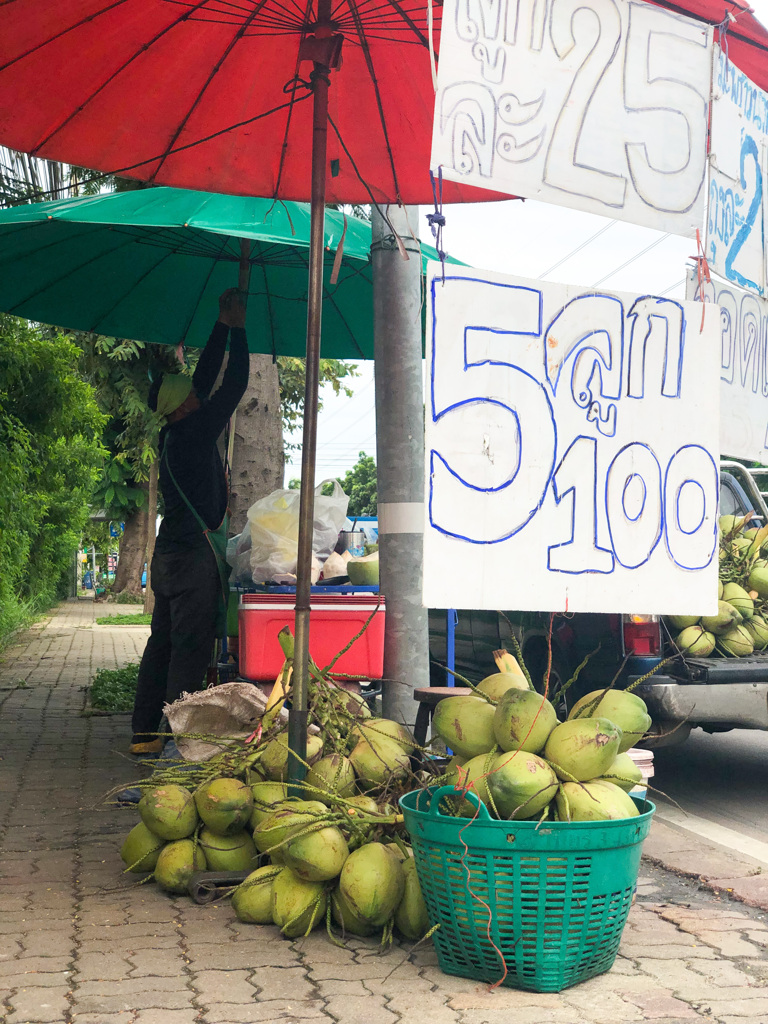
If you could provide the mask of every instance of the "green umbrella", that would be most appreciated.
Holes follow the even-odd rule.
[[[0,310],[64,328],[159,343],[203,347],[218,309],[218,295],[237,283],[242,239],[251,240],[247,327],[250,351],[282,355],[305,354],[310,204],[205,193],[164,187],[26,205],[0,211]],[[325,219],[325,260],[322,353],[326,358],[373,359],[373,312],[369,222],[352,217],[345,218],[341,212],[328,210]],[[330,282],[342,234],[344,238],[337,283]],[[435,250],[425,246],[423,260],[436,258]]]

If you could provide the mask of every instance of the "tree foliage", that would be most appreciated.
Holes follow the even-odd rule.
[[[377,472],[375,459],[364,452],[360,452],[358,462],[340,481],[345,492],[349,497],[348,516],[352,518],[360,516],[377,516]]]
[[[37,330],[25,321],[0,314],[0,632],[19,600],[46,607],[61,594],[72,566],[72,558],[89,515],[89,504],[102,456],[100,439],[104,423],[90,388],[77,371],[79,352],[66,335]]]

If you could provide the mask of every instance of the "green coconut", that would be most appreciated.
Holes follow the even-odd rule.
[[[755,650],[764,650],[768,645],[768,625],[762,616],[754,615],[752,619],[744,624],[744,627],[747,631],[752,639]]]
[[[267,817],[276,809],[276,805],[285,800],[288,795],[288,789],[285,783],[269,781],[259,781],[250,786],[253,798],[253,808],[250,819],[249,826],[252,831]]]
[[[537,692],[529,689],[509,689],[500,699],[495,711],[493,725],[496,742],[504,751],[521,750],[538,754],[543,748],[549,735],[558,722],[555,710],[551,703]]]
[[[487,676],[478,684],[477,689],[495,701],[499,700],[503,695],[511,689],[520,690],[530,690],[527,679],[524,675],[510,672],[499,672]]]
[[[410,768],[410,758],[401,745],[390,739],[376,739],[374,745],[361,738],[350,754],[349,759],[353,766],[360,786],[364,790],[373,789],[393,780],[401,780],[406,777]]]
[[[314,787],[328,793],[343,797],[351,796],[355,791],[355,772],[350,760],[342,755],[338,754],[331,754],[323,757],[308,771],[305,782],[308,787]],[[313,798],[329,804],[331,798],[325,796],[321,793],[313,794]]]
[[[272,924],[272,887],[274,879],[282,869],[277,866],[269,865],[257,869],[249,874],[235,890],[232,896],[232,905],[238,919],[243,922],[261,924]]]
[[[630,791],[636,786],[642,784],[644,775],[627,752],[619,754],[615,761],[598,781],[610,782],[626,792]]]
[[[361,810],[364,814],[375,814],[379,813],[379,809],[375,799],[363,794],[348,797],[348,802]]]
[[[619,689],[609,688],[605,690],[592,691],[575,703],[568,716],[569,720],[587,717],[592,718],[604,718],[615,724],[622,734],[618,753],[623,752],[636,744],[650,729],[652,721],[644,701],[635,694]]]
[[[479,755],[467,761],[461,766],[457,766],[456,772],[440,777],[439,782],[444,785],[454,785],[457,789],[470,790],[488,807],[489,799],[487,784],[487,777],[492,770],[496,755],[496,747],[490,751]],[[476,816],[476,804],[462,796],[445,798],[453,807],[454,811],[458,816],[472,818]]]
[[[750,656],[754,650],[754,644],[751,635],[744,625],[734,627],[726,633],[721,635],[718,639],[719,644],[724,651],[729,654],[736,657]]]
[[[332,915],[337,924],[346,932],[362,937],[368,937],[376,931],[376,926],[372,925],[357,915],[337,886],[333,891],[330,898]]]
[[[441,700],[436,707],[433,720],[433,730],[446,744],[451,750],[465,758],[471,758],[488,751],[496,744],[493,726],[495,707],[480,697],[470,696],[456,696]]]
[[[667,621],[673,629],[679,631],[698,624],[700,620],[700,616],[688,615],[673,615],[671,616],[667,616]]]
[[[718,583],[718,600],[722,600],[723,596],[724,586],[723,582],[719,578]]]
[[[259,852],[269,854],[273,862],[283,860],[286,840],[295,833],[318,821],[318,816],[328,814],[328,808],[318,801],[293,801],[278,808],[265,818],[255,829],[253,835],[254,841]]]
[[[754,612],[754,603],[747,592],[736,583],[728,583],[724,585],[722,599],[732,605],[740,613],[743,620],[751,619]]]
[[[721,534],[725,536],[733,532],[736,528],[738,524],[742,521],[743,517],[732,515],[724,515],[719,517],[718,524]]]
[[[205,870],[207,866],[206,858],[201,847],[188,838],[168,843],[160,852],[154,871],[154,877],[159,886],[166,891],[176,893],[186,893],[191,876],[197,871]]]
[[[716,638],[712,632],[708,632],[701,626],[690,626],[675,637],[675,644],[681,652],[697,657],[707,657],[715,650]],[[734,614],[739,615],[734,608]]]
[[[768,569],[761,567],[754,567],[750,573],[748,579],[748,585],[751,591],[756,591],[759,597],[762,599],[768,598]]]
[[[128,834],[121,847],[120,855],[128,871],[137,873],[151,871],[155,868],[159,854],[166,842],[150,831],[143,822],[139,822]]]
[[[487,787],[501,819],[526,818],[539,814],[551,801],[557,789],[558,781],[554,771],[541,757],[529,752],[518,751],[501,753],[494,760],[491,771],[487,779]]]
[[[638,816],[639,812],[632,798],[618,786],[604,780],[596,780],[581,784],[565,782],[561,785],[555,798],[558,816],[561,821],[593,821],[616,820]]]
[[[362,718],[367,719],[372,716],[370,708],[366,699],[361,693],[357,693],[353,691],[344,690],[344,695],[347,713],[353,718],[357,719]]]
[[[357,586],[373,586],[379,584],[379,552],[357,558],[350,558],[347,562],[347,574],[352,585]]]
[[[308,834],[299,836],[289,841],[284,852],[284,861],[299,877],[306,881],[330,881],[339,875],[349,854],[349,848],[341,831],[335,826],[329,826]]]
[[[711,616],[703,616],[700,621],[701,627],[709,633],[718,635],[728,631],[732,626],[740,624],[742,620],[740,612],[731,604],[728,601],[718,600],[718,614]],[[768,572],[765,577],[768,581]]]
[[[241,831],[250,819],[254,804],[251,788],[239,780],[232,778],[215,778],[205,783],[196,790],[194,798],[199,816],[209,830],[220,836],[235,835]]]
[[[204,852],[207,864],[210,870],[219,871],[240,871],[254,869],[257,856],[257,851],[253,840],[249,834],[242,830],[238,834],[223,835],[216,833],[208,828],[203,828],[200,833],[199,842]]]
[[[368,924],[375,927],[382,927],[392,918],[403,896],[405,888],[405,879],[402,865],[381,843],[371,842],[351,853],[341,871],[339,885],[340,892],[357,917],[361,918]]]
[[[573,718],[559,725],[552,731],[543,752],[544,759],[550,763],[559,778],[567,781],[572,780],[582,781],[602,776],[619,755],[623,736],[621,728],[611,720],[600,718]]]
[[[417,746],[408,728],[393,720],[380,718],[371,718],[363,722],[358,722],[350,732],[350,740],[354,746],[362,738],[375,745],[381,740],[391,740],[398,744],[408,754],[412,754]]]
[[[423,937],[430,928],[430,921],[420,885],[415,862],[412,858],[407,858],[402,866],[404,877],[404,892],[395,912],[395,924],[402,935],[411,940],[417,941]]]
[[[284,867],[275,877],[272,884],[272,920],[288,938],[295,938],[306,935],[325,918],[327,904],[324,884],[302,880],[289,867]]]
[[[194,832],[199,820],[192,794],[186,788],[176,785],[166,785],[147,791],[139,801],[138,808],[143,822],[151,832],[163,839],[173,841],[186,838]]]
[[[288,763],[290,752],[288,746],[288,733],[282,733],[273,740],[268,743],[260,760],[261,767],[269,779],[276,781],[285,781],[288,773]],[[307,762],[311,765],[322,756],[323,741],[319,735],[310,733],[307,737]]]

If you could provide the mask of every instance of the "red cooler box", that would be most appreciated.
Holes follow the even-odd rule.
[[[384,598],[377,594],[314,594],[311,599],[310,622],[310,655],[319,668],[323,668],[339,653],[362,628],[374,609],[378,608],[366,630],[334,666],[335,671],[368,679],[380,679],[383,675],[383,658],[385,613]],[[243,594],[239,604],[239,671],[243,678],[259,682],[274,681],[281,670],[285,658],[276,635],[287,624],[295,635],[294,616],[295,595]]]

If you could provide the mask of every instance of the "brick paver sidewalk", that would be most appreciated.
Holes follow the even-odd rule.
[[[83,717],[85,687],[97,667],[117,667],[140,656],[147,630],[93,625],[96,614],[126,609],[68,601],[46,622],[26,633],[0,663],[0,1018],[7,1024],[58,1022],[65,1024],[290,1024],[328,1022],[378,1024],[613,1024],[620,1022],[758,1024],[768,1023],[768,930],[759,913],[732,902],[716,902],[703,895],[688,906],[654,902],[654,884],[646,882],[632,911],[620,957],[612,972],[554,996],[495,989],[441,974],[431,947],[412,953],[399,945],[381,956],[373,942],[352,939],[345,950],[333,946],[321,932],[294,943],[282,939],[275,928],[239,925],[227,903],[199,908],[186,898],[170,898],[151,886],[127,887],[118,854],[120,840],[136,820],[132,810],[99,808],[99,797],[109,788],[135,776],[135,768],[123,753],[130,738],[128,717]]]

